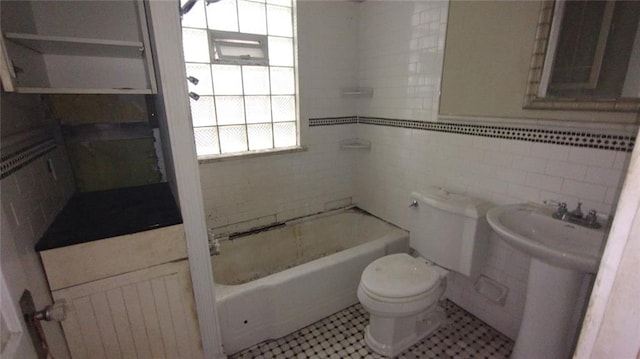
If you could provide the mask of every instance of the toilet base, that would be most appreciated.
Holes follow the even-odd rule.
[[[381,355],[389,357],[394,357],[432,333],[444,323],[446,319],[444,311],[438,305],[434,305],[422,313],[406,317],[382,317],[371,314],[370,319],[370,323],[365,329],[364,342],[373,351]]]

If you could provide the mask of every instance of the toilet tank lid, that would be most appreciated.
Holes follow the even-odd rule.
[[[485,200],[462,194],[458,194],[450,192],[443,188],[437,187],[432,187],[423,192],[412,192],[410,197],[414,200],[439,209],[445,211],[462,215],[472,218],[484,217],[487,211],[492,207],[491,203]]]

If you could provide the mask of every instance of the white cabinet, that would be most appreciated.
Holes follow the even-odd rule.
[[[2,19],[2,82],[5,90],[23,93],[36,93],[151,94],[157,92],[144,4],[142,0],[125,0],[105,1],[101,0],[81,1],[56,0],[52,1],[4,1],[0,2]]]
[[[203,353],[187,256],[183,225],[179,224],[136,233],[82,243],[41,251],[40,254],[53,299],[57,303],[65,303],[67,316],[61,323],[72,359],[117,358],[167,358],[203,358]]]
[[[190,279],[188,262],[184,260],[179,262],[169,263],[84,284],[53,291],[52,296],[56,302],[66,301],[67,307],[67,316],[62,325],[70,352],[73,359],[118,358],[203,358],[199,335]]]

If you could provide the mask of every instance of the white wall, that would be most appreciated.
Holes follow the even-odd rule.
[[[540,9],[543,1],[539,0],[519,1],[498,1],[452,1],[449,11],[449,21],[452,26],[448,28],[440,113],[475,116],[539,119],[570,119],[594,122],[638,123],[636,114],[628,112],[580,111],[551,111],[522,109],[528,78]]]
[[[574,358],[638,358],[640,354],[640,312],[638,308],[637,294],[640,289],[640,283],[637,279],[638,268],[640,267],[640,149],[635,147],[613,223],[592,294],[579,341]]]
[[[361,86],[374,87],[374,96],[370,99],[362,99],[359,106],[359,115],[401,119],[432,120],[436,117],[438,109],[437,105],[442,73],[448,2],[439,1],[370,1],[360,4],[360,18],[358,32],[358,79]]]
[[[301,138],[308,151],[251,158],[240,158],[199,165],[208,227],[220,227],[236,224],[232,228],[239,230],[323,211],[328,208],[349,202],[353,191],[353,153],[339,150],[339,140],[355,136],[356,124],[308,128],[308,119],[318,117],[353,116],[356,112],[357,99],[341,97],[340,88],[357,85],[356,40],[358,3],[352,2],[298,1],[298,52]]]
[[[358,124],[357,136],[373,142],[369,153],[360,153],[356,161],[355,203],[362,208],[404,228],[408,228],[409,192],[433,186],[442,186],[451,190],[476,196],[501,204],[551,199],[565,201],[572,207],[580,200],[584,201],[583,209],[595,209],[604,213],[611,213],[620,185],[620,180],[629,157],[628,153],[612,151],[420,130]],[[397,3],[372,1],[361,3],[359,34],[359,84],[374,87],[374,98],[362,100],[359,115],[423,121],[437,121],[438,102],[437,98],[444,51],[443,42],[446,26],[447,2],[407,2]],[[461,275],[451,275],[447,295],[472,313],[512,338],[517,336],[524,303],[529,258],[493,236],[484,274],[509,287],[509,295],[504,308],[493,304],[475,293],[471,281]],[[523,122],[517,120],[470,119],[475,123],[508,126],[522,126]],[[548,129],[561,124],[540,121],[526,123],[527,127]],[[602,128],[591,128],[595,132],[610,131]],[[468,121],[446,118],[447,122]]]
[[[1,218],[0,261],[9,292],[19,311],[18,302],[24,290],[28,289],[32,294],[36,308],[41,309],[52,302],[47,281],[38,255],[34,250],[34,246],[74,192],[75,187],[70,165],[59,137],[59,144],[56,149],[48,153],[3,179],[0,183]],[[52,124],[45,119],[43,109],[38,96],[20,95],[9,95],[2,93],[2,133],[3,149],[17,138],[27,141],[42,130],[50,131]],[[43,326],[52,354],[57,358],[68,358],[69,355],[60,325],[55,322],[44,322]],[[25,358],[36,358],[26,327],[23,336],[23,343],[16,357]],[[48,172],[46,162],[49,158],[53,161],[57,180]]]
[[[595,209],[602,213],[611,213],[629,155],[623,152],[364,124],[308,127],[308,118],[353,115],[423,121],[470,122],[477,124],[629,134],[630,128],[547,120],[437,117],[449,3],[440,1],[366,1],[362,3],[345,2],[299,1],[298,6],[300,107],[302,140],[310,149],[305,152],[200,164],[208,227],[218,227],[239,223],[234,229],[247,228],[321,211],[352,197],[357,206],[404,228],[408,228],[409,192],[437,185],[483,198],[497,204],[550,200],[566,201],[571,208],[580,200],[584,201],[583,210]],[[504,307],[495,305],[475,293],[469,280],[460,275],[451,275],[447,295],[457,303],[512,338],[516,338],[523,310],[529,258],[510,247],[494,235],[484,274],[509,287],[509,296]],[[374,88],[374,97],[356,100],[340,97],[339,88],[356,85]],[[371,151],[347,151],[338,149],[339,140],[355,136],[372,141]]]

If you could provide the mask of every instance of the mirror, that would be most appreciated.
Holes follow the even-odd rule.
[[[525,99],[524,109],[543,109],[640,112],[640,1],[626,1],[556,0],[543,2],[541,7]]]

